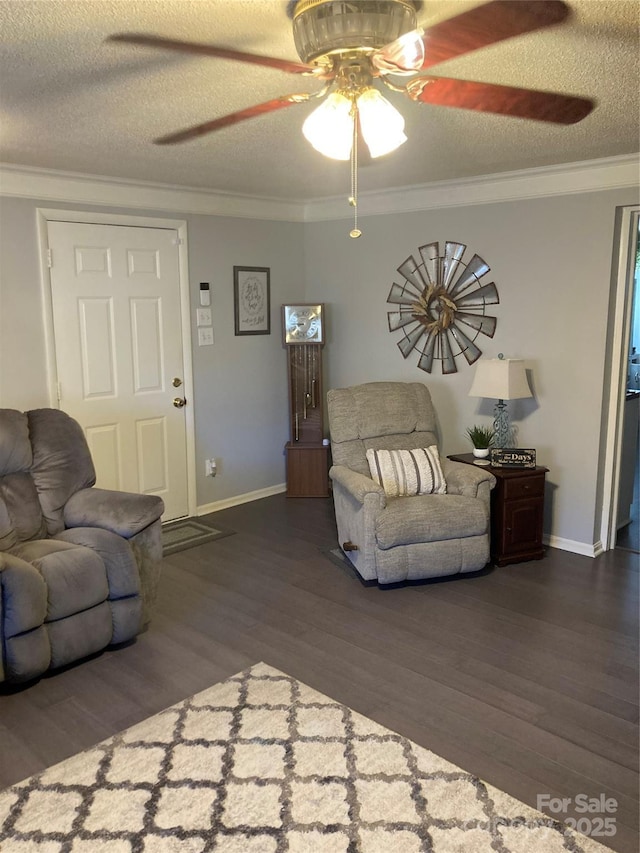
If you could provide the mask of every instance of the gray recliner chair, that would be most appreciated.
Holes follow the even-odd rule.
[[[0,408],[0,638],[1,642],[0,681],[20,682],[78,660],[112,645],[132,640],[149,621],[158,582],[162,554],[160,517],[165,507],[160,497],[93,488],[96,473],[81,425],[57,409],[40,409],[27,412]]]
[[[490,491],[495,485],[495,478],[486,470],[440,458],[437,452],[437,422],[429,391],[423,383],[373,382],[348,388],[329,390],[327,400],[333,464],[330,470],[339,540],[344,552],[363,579],[386,584],[482,570],[489,560]],[[410,480],[419,493],[390,496],[372,476],[373,470],[366,454],[373,460],[372,451],[412,451],[435,447],[430,456],[424,453],[426,470],[416,476],[412,470],[402,473],[399,481]],[[416,454],[409,454],[410,465],[414,466]],[[420,492],[421,475],[425,493]],[[395,460],[389,468],[395,474]],[[433,488],[447,493],[433,493]]]

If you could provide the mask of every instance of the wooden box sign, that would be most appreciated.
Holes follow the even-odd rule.
[[[535,449],[516,449],[499,448],[491,449],[490,460],[491,466],[496,467],[531,468],[536,468],[536,453]]]

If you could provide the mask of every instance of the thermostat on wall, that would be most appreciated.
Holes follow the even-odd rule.
[[[200,282],[200,306],[210,306],[210,284],[207,282]]]

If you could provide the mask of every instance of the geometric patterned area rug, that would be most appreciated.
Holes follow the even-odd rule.
[[[269,666],[261,663],[156,715],[110,739],[0,793],[0,850],[15,853],[138,853],[374,853],[597,853],[607,849],[522,803],[415,744]]]
[[[227,536],[232,535],[235,531],[219,528],[204,524],[198,520],[192,518],[188,518],[162,526],[163,557],[171,554]]]

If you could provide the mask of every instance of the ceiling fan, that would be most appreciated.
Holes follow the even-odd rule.
[[[561,0],[492,0],[421,30],[416,21],[423,0],[290,0],[287,7],[292,20],[294,41],[301,63],[212,45],[180,41],[148,34],[125,33],[109,36],[109,41],[238,61],[253,64],[315,79],[321,84],[316,92],[288,94],[161,137],[153,141],[159,145],[181,143],[266,113],[318,99],[321,105],[308,116],[302,127],[305,137],[324,155],[341,160],[351,159],[351,205],[357,209],[357,171],[358,141],[361,135],[373,158],[391,152],[406,140],[403,117],[373,83],[379,82],[392,91],[402,93],[415,102],[459,108],[568,125],[584,119],[596,105],[590,98],[423,74],[419,73],[438,64],[513,37],[562,23],[570,16],[570,8]],[[360,236],[356,215],[351,237]],[[393,77],[409,78],[402,86]]]
[[[293,0],[289,3],[295,45],[302,63],[210,45],[180,41],[152,35],[130,33],[114,34],[107,40],[250,63],[316,79],[323,84],[317,92],[288,94],[156,139],[154,143],[162,145],[183,142],[260,115],[327,96],[332,108],[324,108],[325,120],[331,113],[358,104],[361,124],[369,102],[379,102],[379,90],[372,84],[378,80],[392,90],[404,93],[413,101],[563,124],[572,124],[585,118],[595,106],[592,100],[578,96],[428,75],[418,73],[442,62],[513,37],[561,23],[569,17],[571,9],[561,0],[492,0],[423,30],[417,26],[417,8],[423,4],[410,0]],[[388,78],[397,75],[411,77],[405,85],[397,85]]]

